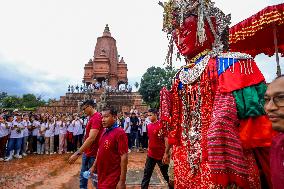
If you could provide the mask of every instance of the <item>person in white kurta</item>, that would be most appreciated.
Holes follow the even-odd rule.
[[[49,117],[46,125],[45,138],[45,154],[53,154],[54,152],[54,141],[55,125],[55,119],[51,117]]]
[[[59,127],[59,154],[61,154],[65,152],[67,152],[67,145],[66,136],[67,132],[66,121],[67,120],[63,119],[64,120],[60,126]]]
[[[16,156],[14,157],[19,159],[23,157],[18,153],[20,153],[22,141],[23,135],[24,125],[23,125],[21,116],[17,116],[15,121],[12,121],[12,124],[10,124],[11,133],[10,136],[8,143],[8,158],[5,160],[8,161],[12,159],[13,152],[14,150],[15,155]]]
[[[37,153],[37,138],[40,128],[40,122],[39,122],[37,117],[36,116],[32,123],[32,138],[33,142],[32,147],[33,145],[32,149],[33,147],[33,153]]]
[[[24,127],[23,131],[23,135],[21,149],[20,154],[24,156],[28,155],[27,154],[26,152],[27,150],[27,144],[29,135],[29,131],[28,128],[30,125],[29,117],[26,114],[23,118],[22,123]]]
[[[3,161],[5,157],[6,151],[6,146],[8,139],[9,131],[9,127],[6,122],[2,116],[0,116],[0,161]]]
[[[73,132],[74,140],[75,150],[77,150],[79,144],[79,148],[82,144],[83,130],[83,121],[84,120],[80,119],[77,115],[72,122],[73,128],[74,126]]]

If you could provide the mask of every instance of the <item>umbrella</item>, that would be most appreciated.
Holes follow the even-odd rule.
[[[277,70],[277,76],[281,75],[281,71],[279,61],[279,54],[284,58],[284,3],[276,5],[267,7],[250,17],[230,28],[229,37],[230,51],[235,51],[247,53],[254,57],[259,54],[263,53],[269,56],[276,54]]]

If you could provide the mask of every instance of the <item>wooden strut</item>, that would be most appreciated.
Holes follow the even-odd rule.
[[[277,69],[276,74],[277,76],[281,76],[281,69],[279,61],[279,56],[278,45],[277,34],[277,30],[275,22],[273,24],[273,29],[274,41],[275,49],[276,57]]]

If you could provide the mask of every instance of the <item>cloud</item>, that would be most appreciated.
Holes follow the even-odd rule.
[[[6,92],[10,95],[20,95],[30,93],[41,96],[45,99],[52,98],[57,98],[63,94],[67,91],[67,84],[70,83],[70,79],[56,75],[52,75],[45,72],[36,70],[29,66],[21,64],[21,62],[10,62],[0,57],[0,66],[1,70],[0,79],[0,92]]]
[[[261,54],[257,56],[256,55],[255,60],[259,68],[263,74],[266,80],[266,82],[271,82],[276,76],[276,72],[277,68],[275,55],[271,57],[269,57],[263,54]],[[282,73],[283,75],[284,71],[284,59],[282,56],[280,59],[280,65]]]

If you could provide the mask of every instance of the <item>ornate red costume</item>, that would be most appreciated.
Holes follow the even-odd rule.
[[[270,124],[263,110],[263,96],[266,88],[264,78],[250,55],[239,53],[223,53],[227,46],[226,32],[228,32],[229,16],[225,15],[209,1],[199,0],[194,1],[176,0],[171,0],[163,5],[165,11],[164,18],[164,31],[168,32],[177,46],[180,53],[185,56],[188,64],[180,69],[176,75],[170,92],[162,91],[161,101],[162,121],[167,124],[169,143],[173,145],[175,188],[181,189],[210,188],[244,188],[253,189],[261,187],[260,174],[253,150],[257,147],[269,147],[271,143],[272,132]]]

